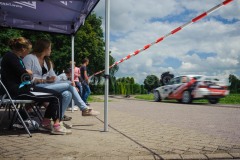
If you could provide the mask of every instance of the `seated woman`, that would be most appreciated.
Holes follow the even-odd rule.
[[[53,67],[49,57],[51,53],[51,42],[48,40],[44,39],[40,39],[35,43],[32,54],[27,55],[23,60],[24,63],[27,69],[31,70],[33,73],[33,77],[32,82],[34,82],[37,86],[55,90],[56,91],[63,93],[61,92],[67,91],[71,92],[73,100],[74,100],[75,104],[79,107],[82,112],[82,116],[95,116],[99,114],[99,112],[89,108],[87,106],[82,100],[75,87],[72,86],[70,81],[65,82],[59,81],[58,82],[57,77],[54,71],[53,72]],[[64,111],[65,111],[69,104],[69,100],[68,102],[64,101],[63,103],[64,105],[63,107]],[[74,86],[74,81],[73,84]]]
[[[4,55],[1,64],[1,75],[2,81],[8,90],[11,96],[16,99],[26,99],[33,100],[37,102],[49,102],[49,105],[46,110],[44,117],[45,121],[47,120],[50,122],[51,117],[53,120],[53,127],[48,126],[48,129],[51,129],[51,134],[69,134],[72,132],[61,125],[60,124],[61,117],[62,103],[61,105],[62,98],[61,94],[53,90],[48,89],[40,87],[34,86],[29,80],[30,75],[32,75],[32,71],[25,68],[22,58],[26,56],[30,51],[32,47],[31,43],[27,39],[20,37],[21,38],[12,39],[9,44],[11,51]],[[48,125],[43,122],[42,125]]]

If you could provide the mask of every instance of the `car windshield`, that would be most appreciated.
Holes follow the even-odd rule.
[[[194,76],[195,79],[198,80],[202,78],[202,76]]]
[[[174,77],[176,78],[172,78],[167,84],[167,85],[180,84],[181,82],[181,77]]]
[[[167,85],[171,85],[174,84],[175,78],[171,79],[167,84]]]

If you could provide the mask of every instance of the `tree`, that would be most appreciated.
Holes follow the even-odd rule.
[[[230,74],[229,77],[230,86],[229,87],[230,92],[234,93],[238,93],[240,89],[240,80],[234,75]]]
[[[12,38],[20,37],[22,33],[22,31],[20,30],[13,29],[1,28],[0,31],[0,51],[1,57],[8,51],[9,51],[8,43],[11,37]]]
[[[153,75],[148,75],[144,81],[144,88],[149,92],[150,92],[155,88],[159,87],[160,83],[159,82],[159,78],[157,76]]]
[[[130,84],[135,84],[135,81],[133,77],[131,77],[130,80]]]
[[[105,69],[105,45],[103,37],[103,32],[101,27],[102,23],[102,19],[99,17],[97,17],[95,13],[94,13],[89,16],[88,17],[85,23],[76,34],[76,44],[75,42],[76,53],[75,55],[77,64],[81,64],[82,58],[83,60],[86,56],[90,59],[90,63],[88,67],[90,75],[98,71]],[[114,66],[110,71],[111,76],[112,76],[117,72],[118,68],[118,66]],[[95,76],[93,80],[95,81],[93,82],[100,82],[102,77],[101,77],[104,73],[103,74]],[[109,62],[111,66],[115,61],[115,59],[110,55],[109,58]]]
[[[94,12],[93,14],[89,15],[84,24],[76,34],[75,37],[75,59],[77,66],[81,64],[82,60],[86,57],[89,58],[90,62],[88,69],[88,73],[91,75],[96,72],[105,69],[105,45],[104,41],[102,27],[101,29],[102,20],[99,16],[98,18]],[[0,33],[0,53],[2,57],[9,49],[7,46],[9,40],[13,38],[22,36],[28,39],[34,44],[35,41],[40,38],[46,38],[52,41],[52,51],[51,58],[54,64],[54,69],[57,73],[61,73],[63,69],[69,68],[70,66],[69,62],[71,61],[71,36],[59,34],[42,32],[38,31],[20,30],[5,28],[1,28]],[[93,77],[93,83],[99,83],[103,79],[102,74],[97,76]],[[111,76],[114,76],[118,69],[118,66],[114,66],[110,71]],[[109,60],[111,66],[115,62],[114,58],[110,55]]]
[[[163,73],[162,73],[160,77],[161,77],[160,80],[160,84],[161,86],[166,85],[173,77],[174,79],[174,75],[172,74],[168,71]]]

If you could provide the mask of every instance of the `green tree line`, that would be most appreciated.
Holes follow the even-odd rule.
[[[240,93],[240,79],[239,79],[234,75],[230,74],[229,77],[230,86],[229,87],[230,93]]]
[[[146,94],[147,92],[147,91],[144,87],[144,85],[141,85],[137,83],[135,83],[135,81],[133,77],[125,77],[116,79],[115,77],[110,77],[109,89],[109,93],[111,94],[118,95],[129,95],[142,94]],[[93,92],[93,94],[104,94],[104,84],[98,84],[96,85],[90,85],[91,89]]]

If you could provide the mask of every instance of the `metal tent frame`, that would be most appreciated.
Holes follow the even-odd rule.
[[[84,22],[87,17],[93,10],[100,0],[88,0],[62,1],[58,0],[56,1],[48,0],[26,1],[0,0],[0,27],[14,28],[32,30],[42,31],[56,33],[71,35],[72,43],[72,63],[74,60],[74,35],[83,24],[84,26]],[[104,131],[108,131],[108,99],[109,81],[108,77],[109,73],[109,36],[110,28],[109,30],[110,18],[110,0],[105,0],[106,10],[105,40],[106,41],[105,46],[105,85],[104,108]],[[73,63],[72,64],[72,76],[73,74]]]

